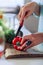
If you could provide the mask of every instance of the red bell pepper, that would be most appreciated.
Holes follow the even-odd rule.
[[[21,37],[17,37],[13,39],[12,43],[14,47],[16,50],[20,50],[20,51],[22,50],[17,47],[22,45],[20,43],[22,39]]]

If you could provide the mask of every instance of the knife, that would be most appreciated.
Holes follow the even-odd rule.
[[[16,33],[15,37],[17,37],[23,25],[23,20],[19,25],[19,27]]]

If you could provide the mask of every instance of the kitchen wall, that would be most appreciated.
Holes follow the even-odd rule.
[[[24,4],[24,0],[0,0],[0,7],[16,7],[18,5],[22,6]]]
[[[30,16],[27,20],[26,18],[24,25],[25,23],[26,28],[32,32],[32,33],[37,32],[38,28],[38,22],[39,24],[38,20],[39,21],[37,17],[36,19],[36,17],[32,15],[33,16]],[[30,2],[30,0],[25,0],[25,4],[28,2]]]

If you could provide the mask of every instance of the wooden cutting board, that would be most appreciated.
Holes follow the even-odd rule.
[[[31,53],[27,52],[19,51],[14,49],[13,46],[13,45],[6,43],[5,50],[5,57],[6,59],[19,58],[32,58],[39,57],[43,57],[43,54],[37,54],[37,51],[36,54]]]

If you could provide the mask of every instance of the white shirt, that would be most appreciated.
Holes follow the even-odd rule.
[[[41,7],[40,15],[39,20],[38,31],[38,32],[42,32],[43,34],[43,0],[32,0],[33,3],[33,1],[38,3]],[[41,44],[40,44],[36,46],[37,50],[41,51],[42,53],[43,51],[43,43]]]

